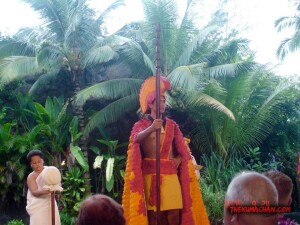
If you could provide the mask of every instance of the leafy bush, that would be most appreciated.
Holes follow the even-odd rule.
[[[62,193],[61,199],[59,201],[59,208],[61,209],[61,213],[60,213],[62,221],[62,224],[74,224],[77,217],[81,202],[86,198],[88,194],[90,189],[87,185],[86,177],[85,179],[84,176],[84,172],[79,169],[80,168],[74,167],[68,170],[64,176],[62,176],[62,185],[64,189]],[[68,221],[68,223],[63,223],[63,221]]]
[[[226,160],[219,155],[215,153],[211,153],[210,156],[206,155],[203,156],[202,159],[204,166],[203,172],[201,174],[200,183],[204,202],[210,221],[212,225],[217,224],[222,221],[223,215],[223,208],[226,190],[233,176],[237,173],[246,169],[246,162],[242,159],[232,155]]]
[[[14,220],[16,219],[10,221],[6,224],[9,225],[25,225],[25,223],[21,220]]]
[[[100,193],[108,195],[115,199],[120,198],[122,193],[123,183],[124,170],[126,161],[126,154],[116,154],[116,151],[120,148],[128,145],[128,143],[118,144],[118,140],[107,140],[99,139],[98,142],[103,145],[100,148],[93,146],[90,148],[96,155],[93,165],[95,172],[96,193],[100,192]]]
[[[222,220],[223,216],[223,208],[225,196],[225,192],[226,191],[222,190],[216,192],[212,190],[211,186],[208,185],[202,177],[200,178],[201,190],[202,194],[204,203],[206,208],[211,225],[217,224],[218,222]]]
[[[205,155],[202,158],[205,167],[204,168],[202,174],[202,176],[206,184],[209,185],[210,190],[216,193],[221,191],[225,191],[230,181],[235,174],[246,169],[247,168],[246,163],[242,158],[238,158],[233,155],[231,156],[226,160],[224,159],[219,155],[215,153],[211,153],[211,156]]]
[[[201,174],[201,188],[205,205],[209,216],[209,218],[212,224],[215,224],[221,220],[223,216],[223,207],[225,195],[228,186],[233,177],[238,173],[242,171],[247,170],[259,172],[263,172],[269,170],[275,169],[282,164],[281,163],[274,161],[269,162],[268,159],[262,157],[260,149],[258,148],[250,149],[243,154],[238,156],[234,154],[230,155],[227,159],[222,158],[222,157],[214,152],[209,155],[204,155],[202,159],[204,166],[203,172]]]

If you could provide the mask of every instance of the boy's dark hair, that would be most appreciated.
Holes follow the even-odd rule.
[[[37,156],[36,155],[41,157],[43,160],[44,156],[45,155],[41,152],[43,151],[37,150],[32,150],[27,154],[27,158],[26,156],[28,162],[30,163],[31,161],[31,159],[33,156]]]

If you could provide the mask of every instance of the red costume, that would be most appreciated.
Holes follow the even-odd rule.
[[[173,120],[166,118],[165,123],[165,135],[161,142],[160,155],[160,164],[161,210],[180,209],[180,225],[209,225],[207,214],[204,206],[200,189],[195,173],[195,168],[192,160],[190,151],[182,134],[178,126]],[[152,158],[143,158],[141,150],[141,145],[136,140],[137,135],[152,125],[152,119],[140,119],[134,126],[131,132],[126,169],[124,178],[123,207],[127,225],[148,225],[147,210],[152,210],[156,211],[156,173],[155,168],[156,160]],[[141,91],[140,98],[142,113],[148,111],[147,105],[153,101],[153,77],[150,77],[151,84],[146,93]],[[177,166],[174,160],[168,158],[171,149],[174,149],[181,159],[181,163]],[[162,94],[165,89],[169,89],[168,86],[161,82]],[[173,179],[175,175],[176,179]]]

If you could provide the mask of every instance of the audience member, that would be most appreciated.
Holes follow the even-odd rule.
[[[111,198],[107,196],[99,194],[97,194],[90,197],[83,201],[81,205],[77,221],[77,225],[125,225],[125,219],[123,215],[123,209],[121,205]]]
[[[275,185],[265,176],[256,172],[248,172],[240,173],[234,177],[229,185],[225,198],[224,211],[224,224],[227,225],[277,225],[277,214],[273,213],[244,212],[236,211],[232,211],[232,206],[236,206],[236,210],[240,206],[242,206],[238,209],[245,209],[248,207],[255,206],[259,207],[264,205],[277,206],[278,202],[278,197]]]
[[[292,179],[283,173],[278,171],[267,171],[269,172],[264,172],[263,175],[267,176],[274,184],[277,190],[278,194],[278,205],[282,207],[288,207],[292,204],[292,200],[291,193],[292,195],[293,186]],[[284,216],[284,212],[278,214],[279,218],[278,219],[278,224],[280,225],[297,224],[292,220],[287,217],[289,216]]]

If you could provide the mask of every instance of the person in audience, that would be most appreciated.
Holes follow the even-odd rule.
[[[281,172],[277,171],[273,170],[275,171],[269,171],[262,173],[264,175],[268,177],[274,184],[277,190],[278,194],[278,205],[281,207],[288,207],[291,205],[292,201],[292,196],[291,198],[293,188],[293,184],[292,179],[288,176]],[[284,212],[278,214],[279,218],[278,219],[278,225],[289,225],[296,224],[294,220],[289,219],[287,215],[284,215]]]
[[[277,213],[268,213],[248,212],[238,211],[241,209],[248,209],[252,206],[277,206],[278,202],[278,196],[277,191],[275,186],[270,179],[263,175],[256,172],[252,172],[243,172],[236,175],[232,180],[228,187],[225,198],[224,207],[224,224],[227,225],[277,225]]]
[[[100,194],[95,195],[91,196],[83,201],[81,205],[76,225],[125,225],[125,219],[123,215],[123,209],[121,205],[111,198],[107,196]]]

